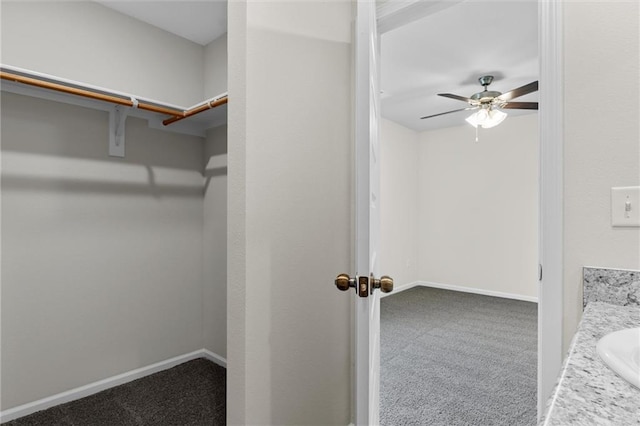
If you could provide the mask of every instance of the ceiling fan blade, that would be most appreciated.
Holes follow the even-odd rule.
[[[463,101],[469,103],[471,102],[471,99],[469,98],[453,94],[445,93],[441,94],[438,94],[438,96],[441,96],[450,98]]]
[[[508,102],[508,103],[500,108],[505,109],[523,109],[538,110],[538,103],[536,102]]]
[[[431,118],[443,115],[457,112],[474,109],[477,109],[477,107],[467,107],[469,108],[465,108],[449,111],[445,112],[427,116],[421,117],[421,119],[424,119]]]
[[[509,92],[506,92],[496,98],[504,101],[508,101],[515,98],[534,92],[538,90],[538,81],[535,81],[528,84],[515,89]]]

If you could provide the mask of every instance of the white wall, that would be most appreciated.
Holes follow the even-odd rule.
[[[352,131],[351,126],[351,3],[343,2],[229,2],[229,123],[228,350],[228,424],[348,424],[350,420],[350,345],[351,339],[350,308],[353,295],[337,291],[332,281],[338,273],[351,270]]]
[[[1,60],[3,64],[24,68],[182,106],[190,106],[203,100],[204,87],[204,47],[90,1],[2,1],[1,26]]]
[[[419,276],[424,280],[444,284],[475,288],[520,296],[537,297],[538,231],[538,123],[536,113],[522,116],[510,117],[497,127],[487,130],[480,129],[479,142],[475,143],[475,129],[467,125],[420,133],[419,163],[420,215],[418,227],[420,244],[419,255]]]
[[[381,233],[380,248],[380,273],[392,276],[397,286],[412,283],[420,279],[418,272],[418,254],[419,250],[418,227],[420,218],[419,211],[419,153],[418,133],[384,118],[381,122],[380,145],[380,186]]]
[[[381,137],[381,271],[394,277],[397,286],[419,281],[469,288],[529,299],[537,298],[538,220],[538,115],[511,117],[494,129],[481,131],[479,144],[475,142],[475,130],[467,125],[418,133],[388,120],[382,120]]]
[[[214,40],[207,45],[204,50],[204,98],[209,98],[218,95],[227,91],[227,71],[228,67],[227,50],[227,33]]]
[[[582,266],[595,266],[640,269],[640,228],[612,228],[610,222],[610,188],[614,186],[640,186],[640,133],[639,129],[640,57],[640,11],[638,2],[566,2],[564,6],[565,67],[564,224],[564,346],[568,347],[582,313]]]
[[[128,118],[126,128],[127,156],[123,159],[108,157],[107,113],[8,93],[2,93],[2,283],[1,330],[2,410],[202,348],[202,234],[203,212],[202,187],[202,138],[183,136],[149,129],[143,120]]]
[[[204,216],[203,239],[203,265],[204,269],[203,278],[203,336],[204,348],[226,358],[227,296],[227,175],[227,125],[208,130],[204,148]]]

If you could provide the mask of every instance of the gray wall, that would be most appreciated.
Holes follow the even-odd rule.
[[[1,63],[32,70],[182,106],[187,107],[203,100],[204,84],[204,47],[90,1],[2,1],[1,26]]]
[[[351,2],[285,2],[229,2],[229,144],[228,329],[227,412],[229,424],[293,424],[344,425],[350,422],[350,346],[351,338],[350,309],[353,293],[338,292],[333,284],[336,274],[351,270],[352,113],[351,108]]]
[[[204,147],[204,213],[203,236],[204,273],[203,278],[203,340],[205,348],[225,358],[227,351],[226,331],[227,327],[227,197],[227,125],[208,130]],[[204,47],[204,98],[210,98],[227,91],[227,35],[224,34]]]
[[[209,98],[218,95],[227,91],[227,70],[228,66],[227,41],[227,33],[210,42],[204,49],[204,98]]]
[[[2,291],[1,310],[2,410],[202,348],[202,226],[203,222],[202,171],[203,139],[148,129],[146,122],[133,118],[127,119],[126,132],[127,154],[123,160],[108,157],[107,113],[13,94],[2,93]]]
[[[226,295],[227,277],[227,150],[227,125],[208,130],[204,148],[204,204],[203,249],[203,340],[205,348],[221,356],[226,357],[227,299]]]

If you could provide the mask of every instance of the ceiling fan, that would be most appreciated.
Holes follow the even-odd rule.
[[[505,93],[494,91],[489,91],[488,87],[492,82],[494,77],[490,75],[482,76],[477,80],[484,87],[483,91],[473,94],[470,98],[448,93],[437,94],[441,96],[466,102],[470,105],[468,107],[422,117],[421,119],[431,118],[447,114],[468,110],[478,110],[465,120],[473,126],[478,127],[489,128],[498,125],[506,118],[507,114],[499,110],[502,109],[525,109],[538,110],[538,102],[513,102],[511,100],[538,90],[538,80]]]

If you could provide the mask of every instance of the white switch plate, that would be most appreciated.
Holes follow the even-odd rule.
[[[640,227],[640,186],[634,187],[615,187],[611,188],[611,216],[612,226],[616,227],[620,226],[625,227]],[[625,210],[627,200],[630,204],[630,212]]]

